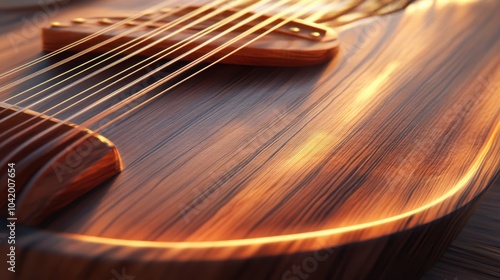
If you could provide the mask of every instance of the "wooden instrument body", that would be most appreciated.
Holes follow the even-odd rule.
[[[402,13],[365,20],[339,30],[341,52],[332,63],[300,69],[291,69],[219,65],[172,91],[103,133],[121,150],[125,168],[123,173],[73,204],[38,228],[18,227],[18,274],[5,274],[11,279],[58,279],[62,277],[73,279],[111,278],[123,272],[145,279],[223,279],[228,276],[249,279],[304,279],[293,268],[297,266],[312,279],[415,278],[422,274],[458,232],[480,196],[498,173],[500,163],[498,65],[499,32],[498,1],[419,1]],[[27,58],[40,56],[38,36],[22,42],[8,35],[0,55],[6,71]],[[87,14],[112,16],[110,10],[95,11],[91,4],[76,3],[73,8],[61,10],[56,16],[69,19]],[[4,26],[4,32],[22,32],[22,26]],[[126,6],[109,3],[109,8],[131,9],[133,1]]]

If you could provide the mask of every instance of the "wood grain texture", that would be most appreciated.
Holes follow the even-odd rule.
[[[498,1],[419,1],[402,13],[367,20],[344,28],[339,31],[341,54],[330,64],[300,69],[254,68],[238,66],[219,66],[176,89],[104,133],[122,150],[125,166],[123,174],[81,199],[38,229],[22,228],[20,266],[26,268],[19,278],[28,279],[34,271],[40,279],[71,274],[74,279],[90,279],[126,268],[129,273],[147,278],[216,279],[226,276],[278,279],[309,257],[330,256],[309,275],[318,279],[342,276],[353,278],[381,277],[398,279],[419,277],[458,232],[480,196],[498,172],[500,148],[499,134],[498,50],[500,46],[496,13],[500,7]],[[65,264],[55,268],[50,262]],[[68,18],[77,15],[68,11]]]

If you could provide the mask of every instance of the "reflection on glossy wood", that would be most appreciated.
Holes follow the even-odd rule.
[[[498,172],[500,163],[498,65],[498,1],[421,1],[412,5],[404,12],[367,20],[339,30],[340,56],[329,64],[301,69],[288,69],[221,65],[170,93],[104,133],[122,150],[125,168],[122,174],[70,206],[39,228],[19,228],[19,263],[26,269],[17,278],[51,279],[59,277],[74,279],[112,278],[114,271],[147,279],[302,279],[305,275],[312,279],[416,279],[430,266],[458,233],[483,192]]]

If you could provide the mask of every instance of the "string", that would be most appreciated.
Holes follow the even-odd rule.
[[[233,16],[230,20],[227,20],[221,24],[218,25],[220,26],[226,22],[229,23],[233,18],[235,19],[239,17],[239,15],[243,14],[247,11],[246,10],[244,11],[240,11],[237,15]],[[101,99],[97,104],[93,104],[95,105],[90,107],[91,108],[98,104],[99,104],[112,97],[112,95]],[[24,129],[24,130],[11,137],[11,139],[15,139],[18,135],[22,135],[27,129]],[[132,84],[146,77],[148,75],[145,75],[133,82],[132,83]],[[119,90],[115,91],[113,95],[114,95],[120,92],[121,90],[122,89],[127,87],[123,87]],[[87,108],[82,112],[81,112],[76,115],[72,115],[76,117],[78,115],[88,110],[90,108]],[[244,25],[248,20],[248,22],[252,19],[247,19],[247,20],[241,23],[240,24],[240,25]],[[167,64],[171,64],[174,62],[171,62]],[[49,119],[44,119],[44,121],[48,120]],[[249,7],[247,10],[250,9]],[[228,33],[229,31],[225,32]],[[208,44],[209,42],[205,43]]]
[[[148,9],[135,14],[125,19],[107,27],[100,31],[92,34],[83,38],[64,47],[56,51],[47,54],[34,60],[1,74],[0,79],[4,78],[18,72],[30,67],[61,53],[70,49],[76,46],[114,29],[130,21],[132,21],[150,13],[151,9],[161,9],[165,5],[162,3],[152,7]],[[78,53],[70,58],[73,59],[86,53]],[[0,88],[0,92],[3,90]]]
[[[292,17],[286,19],[279,24],[263,33],[246,43],[206,66],[166,89],[149,98],[133,108],[121,114],[92,132],[96,133],[102,130],[135,111],[148,103],[149,103],[174,88],[204,71],[245,47],[250,44],[273,31],[300,16],[301,12]],[[391,12],[403,8],[414,0],[403,0],[395,5],[394,5],[383,3],[368,14],[375,14],[384,8],[391,5],[394,7],[386,12]],[[310,20],[314,18],[319,20],[320,15],[325,13],[321,12],[321,11],[309,16],[306,20]],[[351,11],[356,8],[359,4],[342,10],[345,12]],[[128,101],[132,102],[136,99],[142,96],[137,96]],[[87,126],[91,125],[90,121],[88,121],[83,125]],[[196,61],[203,61],[203,57]],[[124,99],[121,103],[126,103]],[[87,134],[87,138],[92,136]],[[194,60],[192,63],[197,63]],[[93,118],[98,119],[98,116]],[[204,56],[210,55],[208,54]]]
[[[27,109],[29,109],[38,104],[44,101],[61,93],[75,85],[92,77],[130,58],[151,46],[155,45],[162,40],[167,39],[177,34],[202,21],[203,20],[198,20],[164,37],[160,40],[157,40],[125,57],[113,63],[108,65],[89,75],[81,79],[54,92],[40,100],[26,107],[22,110],[16,113],[21,113]],[[111,57],[107,59],[109,59],[127,50],[137,46],[149,39],[150,39],[162,32],[166,30],[163,28],[146,34],[145,37],[141,35],[142,40],[120,52],[115,54]],[[49,88],[47,88],[21,101],[11,105],[7,106],[4,111],[30,99],[43,92]],[[73,75],[65,80],[75,77],[93,67],[93,66]],[[219,11],[217,10],[209,14],[214,15],[223,12],[223,10]],[[211,6],[196,13],[197,14],[202,13],[211,8]],[[3,120],[1,121],[6,121],[9,117]],[[206,16],[202,18],[210,18]],[[9,116],[13,118],[13,115]],[[114,50],[109,51],[113,52]],[[50,86],[52,87],[56,85]],[[79,95],[83,93],[77,94]],[[231,6],[227,7],[230,8]]]
[[[173,59],[167,63],[149,73],[144,75],[139,78],[115,91],[109,95],[103,98],[99,101],[87,107],[83,110],[73,115],[69,120],[78,116],[93,108],[117,94],[128,88],[130,85],[140,81],[151,75],[154,75],[162,69],[171,65],[179,61],[214,41],[256,19],[261,16],[266,12],[271,10],[281,5],[291,1],[292,0],[281,0],[259,14],[255,14],[234,25],[187,52]],[[136,95],[140,94],[141,92],[146,93],[171,79],[176,77],[185,71],[178,70],[136,93]],[[181,69],[188,70],[191,68],[188,68],[200,59],[198,59],[181,68]],[[216,48],[216,50],[226,46],[235,40],[233,39]],[[249,32],[247,31],[235,38],[239,38]],[[105,112],[113,109],[117,105],[115,105],[105,111]],[[126,101],[126,99],[119,103],[119,104]],[[94,118],[104,113],[102,113],[92,118]],[[249,30],[252,30],[256,27],[254,27]],[[258,3],[265,2],[266,1],[262,1]],[[258,25],[256,26],[262,25],[262,23]],[[206,53],[203,57],[207,55]]]
[[[69,73],[105,56],[110,53],[117,54],[115,51],[135,41],[140,38],[136,38],[128,42],[124,45],[119,46],[108,52],[100,55],[75,67],[34,86],[4,100],[4,102],[7,102],[41,86]],[[116,40],[133,32],[141,28],[154,21],[163,19],[165,17],[175,13],[176,11],[172,11],[171,13],[154,18],[149,22],[145,22],[142,24],[129,29],[125,32],[109,39],[105,41],[84,50],[87,52],[94,50],[108,43],[112,40]],[[27,80],[33,78],[28,76],[23,79],[17,81],[7,85],[2,89],[7,89],[17,85]],[[19,101],[12,105],[16,105],[36,96],[44,91],[49,89],[65,81],[66,80],[62,80],[55,84],[34,95],[29,98]],[[36,76],[43,73],[53,69],[58,66],[51,65],[51,67],[46,67],[42,73],[32,73]],[[59,66],[68,62],[68,60],[64,60],[55,64]],[[98,62],[100,63],[95,64],[90,67],[83,70],[84,71],[88,70],[94,67],[103,62],[103,61]]]
[[[166,52],[170,49],[184,42],[182,46],[172,51],[171,51],[145,66],[146,67],[164,58],[185,46],[200,38],[210,31],[214,30],[221,26],[226,22],[229,22],[236,19],[241,15],[243,15],[254,7],[250,6],[243,10],[242,10],[221,22],[198,33],[193,35],[182,41],[175,44],[155,55],[146,59],[146,60],[142,62],[146,62],[154,57]],[[58,104],[19,124],[0,134],[0,136],[9,133],[19,127],[42,115],[49,110],[61,105],[101,84],[102,84],[120,75],[137,66],[137,65],[130,67],[83,91],[65,101]],[[186,29],[214,16],[222,12],[215,11],[195,21],[181,29],[158,40],[140,49],[121,60],[122,61],[139,53],[160,41],[162,41]],[[106,86],[61,111],[65,111],[107,88],[115,84],[129,76],[143,69],[144,67],[136,70]],[[47,99],[58,92],[62,92],[82,80],[81,78],[80,80],[60,90],[31,105],[35,105],[45,99]],[[28,107],[1,120],[0,123],[30,108]],[[25,129],[26,130],[31,128],[42,122],[47,121],[47,119],[42,119],[42,120]],[[119,61],[107,66],[109,68],[119,63]],[[266,2],[271,0],[261,1],[259,5]],[[102,72],[104,69],[100,69],[97,73]],[[90,77],[88,76],[82,79],[85,80]],[[94,76],[96,73],[94,73],[90,76]]]
[[[66,100],[66,101],[56,105],[48,109],[40,114],[39,116],[48,111],[51,110],[56,107],[63,104],[69,100]],[[62,111],[64,111],[74,106],[72,104],[71,106],[64,110]],[[381,7],[380,6],[375,10],[380,10]],[[403,5],[399,5],[399,6],[403,6],[407,4],[403,3]],[[86,91],[79,93],[78,95],[82,94]],[[134,73],[140,70],[139,68],[138,70],[134,71]],[[70,100],[74,98],[77,96],[73,96]],[[324,14],[320,12],[316,14]],[[83,100],[80,100],[78,103],[82,102]],[[134,67],[131,67],[128,69],[132,69]],[[84,99],[84,100],[87,99],[89,96],[85,98]],[[31,120],[28,120],[24,122],[28,122]],[[124,72],[126,71],[122,71],[120,74]],[[130,74],[125,77],[132,75]],[[112,77],[119,76],[117,75],[116,75]],[[100,83],[98,84],[100,84],[104,82],[104,81]],[[21,125],[23,124],[19,124],[19,126]],[[87,91],[90,90],[89,88]],[[59,113],[58,111],[57,115]],[[108,80],[110,79],[109,77]],[[391,4],[393,4],[392,2]],[[397,2],[396,4],[398,4]],[[388,6],[390,6],[389,4]],[[385,7],[387,7],[386,5]],[[101,90],[103,90],[102,88]],[[94,94],[96,94],[95,92]],[[75,103],[74,105],[76,105]],[[14,129],[13,127],[12,129]]]
[[[225,55],[185,78],[173,85],[142,102],[133,108],[123,113],[109,121],[95,130],[94,133],[101,131],[116,122],[140,108],[161,96],[176,87],[199,74],[205,71],[215,65],[252,43],[274,31],[277,29],[298,18],[306,12],[303,11],[285,19],[274,27],[267,30]],[[203,61],[210,56],[200,58],[198,62]],[[310,1],[304,0],[309,3],[313,2],[317,2],[319,0]],[[87,138],[93,135],[86,135]],[[79,140],[84,142],[84,139]],[[134,100],[140,97],[134,98]],[[133,103],[133,100],[129,101]],[[92,123],[87,124],[91,125]]]
[[[405,0],[398,2],[382,2],[387,6],[381,5],[377,6],[376,9],[367,14],[379,14],[375,11],[385,10],[383,9],[392,6],[392,10],[388,11],[388,12],[396,10],[402,8],[408,4],[412,0]],[[342,5],[343,9],[335,13],[335,16],[339,16],[343,13],[352,10],[358,6],[364,0],[349,0],[356,5]],[[43,92],[48,90],[73,77],[80,74],[81,72],[78,73],[55,84],[49,87],[44,89],[43,91],[33,95],[26,99],[11,105],[17,105],[38,95]],[[6,102],[14,98],[19,96],[19,95],[51,81],[65,74],[65,73],[61,74],[33,87],[22,92],[15,96],[13,96],[3,102]],[[324,12],[318,12],[316,16],[310,16],[305,19],[308,20],[321,22],[325,22],[325,19],[318,20],[326,13]],[[84,63],[76,68],[77,69],[103,56],[102,55]],[[114,53],[117,48],[116,48],[111,51],[107,53]],[[149,24],[150,22],[139,25],[142,26]],[[93,66],[94,67],[99,64],[105,62],[101,60],[101,62]],[[329,13],[329,17],[333,17],[332,13]],[[137,38],[131,41],[133,42],[139,38]],[[67,73],[75,69],[70,69],[72,70],[65,72]],[[158,18],[155,18],[154,21],[158,20]],[[328,9],[322,9],[323,11]],[[387,12],[386,10],[381,12]],[[354,19],[349,20],[353,21]]]
[[[105,116],[118,109],[121,105],[136,99],[167,81],[191,68],[195,64],[203,61],[207,58],[237,41],[262,28],[276,20],[286,13],[286,10],[273,16],[233,39],[220,46],[214,50],[189,64],[181,69],[151,85],[119,103],[85,122],[85,124],[90,123],[104,115]],[[221,37],[230,32],[262,15],[255,14],[237,25],[231,27],[217,36],[213,38],[206,43],[201,45],[179,58],[179,59],[199,49],[210,42]],[[77,113],[63,122],[57,124],[50,129],[43,132],[30,139],[30,141],[24,143],[9,154],[10,156],[15,154],[47,133],[57,127],[62,125],[81,113]],[[292,20],[294,18],[289,18],[276,26],[270,29],[248,42],[244,46],[271,32]],[[82,127],[77,126],[75,129],[60,136],[43,146],[51,145],[60,138],[71,137],[69,134],[77,135]],[[290,0],[284,0],[273,6],[274,7],[282,2],[286,3]],[[222,59],[237,51],[234,50],[222,58]],[[296,18],[305,12],[304,11],[296,14]],[[37,153],[43,152],[43,149],[38,149]],[[244,47],[242,46],[236,50],[238,50]],[[219,58],[217,62],[222,61]],[[206,66],[203,70],[208,69]],[[210,66],[214,64],[213,62]]]
[[[7,102],[24,94],[27,92],[69,73],[99,59],[112,54],[112,55],[109,59],[116,56],[125,51],[141,43],[138,43],[120,52],[116,52],[119,49],[135,42],[143,38],[153,32],[149,32],[144,35],[134,39],[126,43],[100,55],[80,65],[32,87],[3,101]],[[87,53],[125,36],[137,30],[154,22],[165,18],[181,10],[175,10],[171,12],[154,18],[139,25],[129,29],[125,32],[97,44],[83,51],[82,53]],[[203,6],[198,9],[168,23],[162,27],[164,31],[175,25],[191,19],[204,12],[225,2],[235,2],[230,0],[220,0],[214,2],[209,5]],[[70,57],[25,77],[0,88],[0,92],[22,83],[68,62],[72,60],[74,56]],[[30,99],[51,88],[79,74],[107,61],[102,59],[101,61],[83,70],[78,73],[47,88],[42,91],[30,96],[29,98],[19,101],[12,105],[16,105]]]

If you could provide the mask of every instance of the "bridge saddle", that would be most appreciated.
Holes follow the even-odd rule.
[[[247,30],[270,19],[271,15],[261,15],[241,26],[188,54],[184,54],[222,33],[241,21],[250,17],[253,13],[243,13],[237,20],[220,25],[212,31],[200,36],[196,36],[200,32],[219,23],[239,11],[235,9],[223,11],[213,16],[209,15],[215,10],[211,9],[191,17],[188,21],[174,23],[175,27],[166,28],[166,25],[185,15],[189,14],[199,8],[195,6],[187,6],[174,11],[164,9],[153,11],[133,20],[129,20],[125,17],[114,16],[108,17],[76,18],[68,22],[53,22],[51,26],[43,29],[43,46],[46,51],[54,51],[102,30],[114,24],[118,25],[107,32],[83,43],[71,48],[70,51],[81,51],[89,49],[96,53],[111,52],[125,44],[130,43],[129,47],[121,48],[122,53],[146,56],[158,55],[170,59],[183,56],[181,60],[192,61],[212,51]],[[278,19],[260,29],[256,32],[234,43],[206,59],[205,62],[217,61],[228,53],[241,47],[237,52],[224,59],[221,63],[232,64],[267,66],[283,66],[294,67],[318,64],[331,60],[337,52],[338,48],[337,35],[335,31],[323,25],[300,19],[290,21],[248,45],[244,45],[263,32],[277,25],[285,19]],[[113,37],[111,42],[97,48],[91,47]],[[165,52],[170,46],[174,50]],[[199,20],[206,15],[207,19]],[[190,24],[198,20],[200,23]]]

